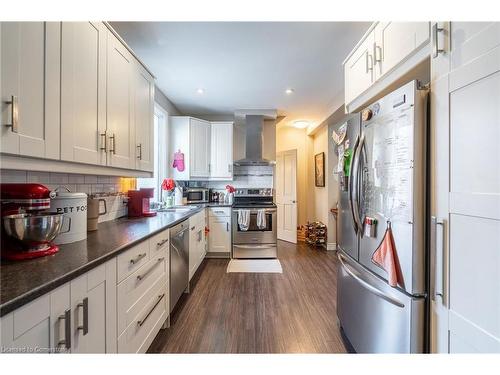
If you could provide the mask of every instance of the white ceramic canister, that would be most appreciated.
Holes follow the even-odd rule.
[[[54,212],[63,213],[65,217],[67,217],[71,220],[66,220],[68,224],[64,224],[64,228],[61,229],[61,234],[58,235],[53,242],[57,244],[65,244],[87,239],[87,194],[83,193],[74,193],[65,187],[60,187],[55,190],[56,196],[51,199],[49,211]],[[69,231],[65,232],[68,228],[66,225],[69,225]]]

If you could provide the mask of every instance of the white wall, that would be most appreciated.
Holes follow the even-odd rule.
[[[169,116],[178,116],[183,115],[177,108],[166,96],[156,85],[155,88],[155,102],[161,106],[162,108],[168,112]]]
[[[328,126],[324,126],[314,134],[313,140],[312,155],[309,156],[313,161],[316,154],[323,152],[325,155],[325,187],[315,187],[315,177],[314,170],[312,171],[310,179],[310,185],[314,194],[314,216],[315,220],[320,221],[325,224],[328,225],[330,213],[330,208],[328,196],[329,188],[329,182],[326,176],[327,176],[329,170],[328,155]]]

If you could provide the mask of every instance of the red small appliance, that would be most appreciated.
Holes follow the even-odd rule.
[[[154,197],[154,188],[142,188],[138,190],[129,190],[128,193],[129,200],[128,203],[128,217],[149,217],[156,216],[157,213],[150,210],[150,199]]]
[[[62,214],[48,213],[42,212],[50,208],[50,201],[56,195],[43,185],[39,184],[4,183],[0,185],[0,194],[2,227],[1,254],[2,258],[13,260],[31,259],[56,253],[60,248],[51,242],[59,232],[62,220]],[[36,239],[30,235],[37,233]],[[16,237],[16,233],[21,235]]]

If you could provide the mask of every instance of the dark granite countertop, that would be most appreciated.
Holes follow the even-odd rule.
[[[2,260],[0,264],[0,317],[88,271],[101,264],[127,249],[167,228],[171,227],[188,218],[208,205],[200,205],[190,212],[176,213],[159,212],[156,217],[131,219],[126,218],[100,223],[97,231],[88,233],[88,239],[69,244],[60,245],[60,251],[54,255],[30,260],[13,262]]]

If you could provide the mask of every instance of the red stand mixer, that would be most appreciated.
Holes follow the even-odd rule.
[[[42,212],[50,208],[50,201],[54,194],[45,186],[38,184],[0,184],[0,193],[2,228],[1,255],[3,259],[17,260],[30,259],[56,253],[60,248],[51,242],[60,232],[64,217],[62,213],[56,213]]]

